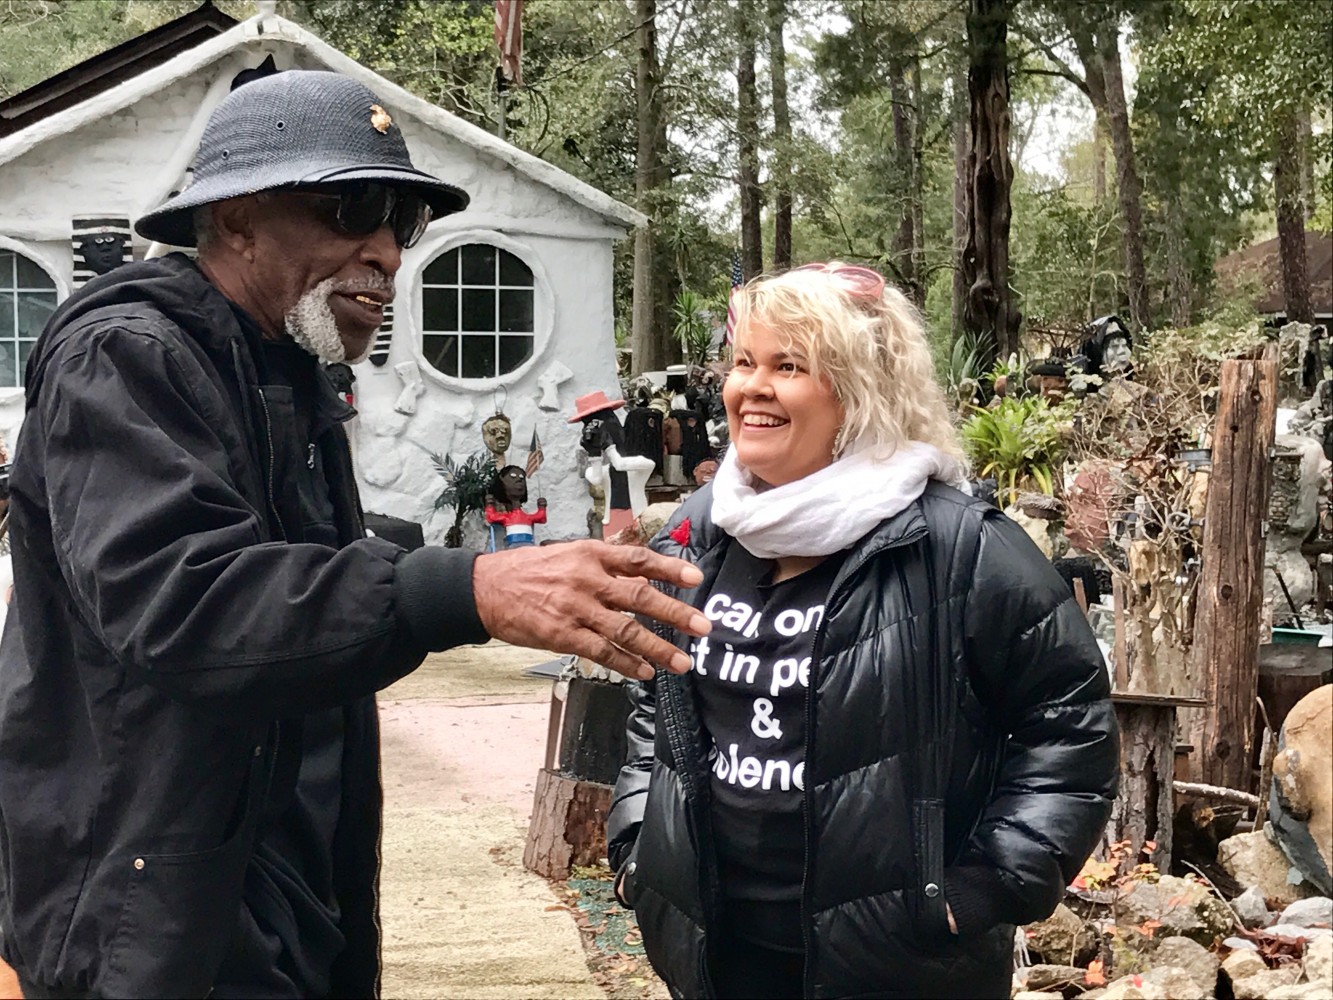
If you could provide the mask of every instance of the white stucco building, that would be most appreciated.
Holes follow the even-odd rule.
[[[509,462],[523,466],[535,428],[546,458],[532,485],[549,499],[549,524],[538,530],[538,539],[586,537],[589,498],[579,470],[579,426],[566,424],[576,396],[599,389],[617,396],[612,305],[612,246],[644,217],[576,178],[411,94],[338,52],[299,26],[267,12],[227,29],[224,25],[165,59],[46,115],[0,138],[0,432],[11,451],[22,412],[22,363],[50,311],[77,286],[74,220],[133,220],[187,183],[192,158],[205,121],[238,73],[272,57],[279,69],[330,69],[358,79],[375,91],[402,130],[416,165],[468,191],[470,208],[432,225],[419,245],[404,253],[392,318],[372,359],[355,366],[357,419],[351,429],[365,508],[423,522],[428,541],[441,541],[452,514],[430,512],[441,486],[430,453],[463,458],[482,448],[480,424],[501,409],[514,427]],[[134,238],[134,258],[163,251]]]

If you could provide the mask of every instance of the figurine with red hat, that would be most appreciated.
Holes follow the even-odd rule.
[[[603,520],[603,537],[609,537],[632,523],[634,519],[647,505],[646,484],[655,467],[651,458],[623,454],[624,442],[623,429],[615,411],[625,406],[624,399],[612,400],[601,390],[579,396],[575,402],[575,412],[567,422],[584,424],[580,443],[590,459],[585,476],[592,485],[602,487],[606,499]]]

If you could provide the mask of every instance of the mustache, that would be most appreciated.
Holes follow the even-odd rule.
[[[371,274],[362,278],[341,280],[331,279],[327,280],[327,294],[339,293],[351,295],[373,293],[382,296],[386,302],[390,302],[394,299],[396,291],[394,279],[382,274]]]

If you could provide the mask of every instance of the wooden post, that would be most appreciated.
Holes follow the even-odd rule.
[[[1155,848],[1146,852],[1146,859],[1165,872],[1170,870],[1173,846],[1173,833],[1176,732],[1176,709],[1181,706],[1202,703],[1197,699],[1113,691],[1112,698],[1120,730],[1120,785],[1107,826],[1104,848],[1116,842],[1129,841],[1130,845],[1124,861],[1126,871],[1138,863],[1145,842],[1155,842]]]
[[[1278,367],[1273,361],[1227,361],[1222,366],[1201,556],[1202,563],[1192,654],[1192,671],[1208,704],[1193,742],[1200,752],[1200,772],[1205,783],[1250,791],[1250,761],[1257,682],[1265,523],[1268,499],[1270,451],[1274,442]]]

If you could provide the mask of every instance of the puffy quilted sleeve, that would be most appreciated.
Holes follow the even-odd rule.
[[[993,793],[957,866],[946,871],[946,896],[962,934],[1002,923],[1023,924],[1048,917],[1101,836],[1118,785],[1118,734],[1104,659],[1090,627],[1064,581],[1016,523],[995,511],[985,515],[965,610],[965,651],[978,695],[1008,735]]]

